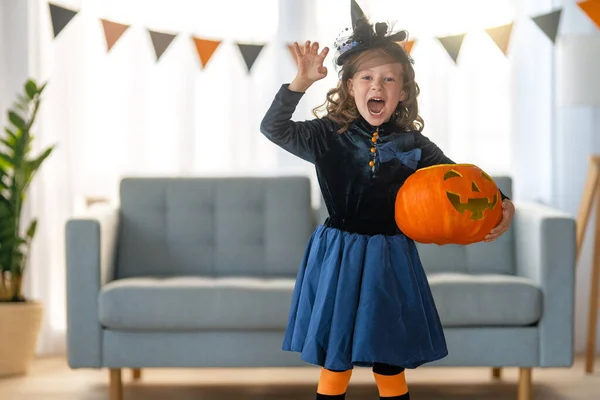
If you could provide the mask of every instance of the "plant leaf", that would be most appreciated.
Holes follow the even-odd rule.
[[[34,99],[36,94],[38,93],[37,87],[34,81],[32,80],[28,80],[24,86],[25,88],[25,90],[30,99]]]
[[[26,231],[26,237],[28,241],[31,241],[33,238],[35,234],[37,225],[37,219],[33,219],[30,224]]]
[[[24,131],[26,126],[25,122],[22,117],[17,114],[17,113],[13,111],[9,111],[9,120],[18,128]]]
[[[7,155],[3,153],[0,153],[0,168],[4,170],[5,170],[14,166],[14,162],[13,162],[12,158]]]

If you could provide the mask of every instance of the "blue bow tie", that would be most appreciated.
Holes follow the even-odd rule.
[[[412,169],[415,170],[421,158],[421,148],[416,148],[409,151],[403,152],[397,150],[397,143],[393,142],[388,142],[378,147],[379,161],[383,163],[390,161],[394,159],[399,159],[403,164]]]

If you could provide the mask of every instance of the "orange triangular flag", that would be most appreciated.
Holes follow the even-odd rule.
[[[208,62],[221,42],[222,41],[204,39],[196,37],[192,37],[195,44],[196,49],[203,68],[205,68]]]
[[[505,25],[487,29],[485,30],[488,34],[504,54],[506,56],[507,54],[513,27],[513,23]]]
[[[416,40],[411,40],[407,41],[403,41],[395,42],[402,47],[404,47],[409,54],[411,53],[413,46]]]
[[[292,58],[297,65],[297,59],[295,49],[293,44],[288,44],[287,46],[290,53],[292,57]]]
[[[126,25],[118,23],[103,19],[101,19],[104,31],[107,44],[107,51],[110,51],[111,49],[118,40],[125,32],[131,25]]]
[[[596,25],[600,30],[600,0],[585,0],[587,1],[577,2],[578,5],[588,16]]]

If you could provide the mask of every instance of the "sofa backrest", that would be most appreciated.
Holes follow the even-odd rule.
[[[288,277],[296,275],[306,245],[314,227],[314,218],[311,211],[310,184],[308,177],[257,177],[139,178],[123,178],[120,185],[120,226],[117,262],[117,277],[182,275]]]
[[[512,227],[496,240],[490,243],[483,242],[469,245],[442,245],[416,243],[426,273],[449,272],[456,272],[476,274],[485,274],[489,273],[502,274],[515,274],[514,259],[514,238],[513,227]],[[510,198],[512,198],[512,178],[504,176],[493,176],[494,180],[501,191]]]

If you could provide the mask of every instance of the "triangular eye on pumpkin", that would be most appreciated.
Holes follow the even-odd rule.
[[[491,177],[475,165],[467,164],[448,164],[429,167],[418,170],[408,178],[398,192],[396,200],[396,222],[401,231],[417,242],[442,244],[468,244],[480,241],[500,222],[502,215],[498,188]]]
[[[458,172],[452,169],[452,170],[447,171],[444,175],[444,180],[446,180],[455,177],[462,177],[462,175]]]

